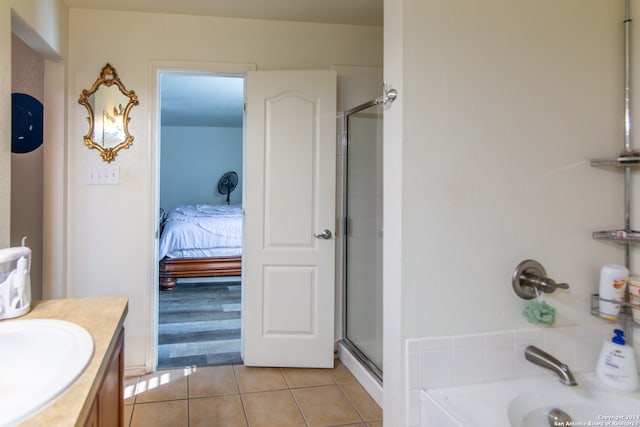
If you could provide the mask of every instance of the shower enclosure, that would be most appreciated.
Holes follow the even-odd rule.
[[[382,112],[384,107],[378,99],[346,111],[344,119],[344,142],[346,149],[344,164],[344,214],[345,222],[344,245],[343,288],[344,318],[343,343],[378,380],[382,381],[382,359],[383,355],[382,334],[383,323],[382,312],[382,221],[383,217],[382,134]]]

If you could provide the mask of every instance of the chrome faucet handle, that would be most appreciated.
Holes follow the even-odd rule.
[[[552,293],[558,288],[565,289],[569,289],[568,283],[557,283],[552,279],[546,276],[546,272],[539,262],[532,260],[525,260],[518,264],[513,272],[512,281],[513,288],[517,295],[524,299],[533,299],[536,295],[536,289],[541,292],[548,293]]]
[[[553,279],[546,277],[541,277],[529,272],[525,272],[520,275],[520,280],[525,282],[524,285],[527,286],[532,286],[545,293],[552,293],[558,288],[564,289],[568,289],[569,285],[565,283],[556,283]]]

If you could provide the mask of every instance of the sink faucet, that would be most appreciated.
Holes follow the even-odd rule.
[[[567,365],[563,363],[544,351],[530,344],[525,350],[525,359],[537,365],[550,370],[557,374],[561,383],[570,386],[576,386],[577,384],[572,373]]]

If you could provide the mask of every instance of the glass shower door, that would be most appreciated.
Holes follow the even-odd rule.
[[[382,312],[382,220],[383,216],[382,135],[382,107],[374,101],[346,112],[346,174],[345,197],[346,224],[345,247],[345,340],[375,375],[382,379],[382,331],[383,325]]]

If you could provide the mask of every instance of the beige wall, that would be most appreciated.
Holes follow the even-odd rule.
[[[404,23],[405,42],[423,44],[404,60],[405,87],[412,83],[412,91],[405,91],[404,123],[403,278],[406,314],[406,337],[437,336],[529,326],[520,312],[525,303],[511,291],[510,276],[515,264],[530,257],[542,262],[551,276],[571,284],[571,291],[554,293],[547,301],[558,309],[558,324],[573,324],[594,321],[589,313],[589,294],[595,290],[600,266],[609,262],[624,262],[620,248],[591,240],[592,230],[622,225],[622,175],[590,167],[589,159],[616,155],[622,150],[621,39],[622,8],[596,0],[564,0],[560,8],[553,0],[514,4],[500,0],[479,4],[472,2],[454,3],[435,0],[424,3],[407,2]]]
[[[230,19],[191,16],[95,11],[72,9],[70,13],[69,77],[68,107],[69,111],[68,182],[68,271],[67,292],[70,297],[115,294],[126,295],[131,299],[127,324],[126,362],[129,369],[144,368],[149,362],[153,302],[156,289],[154,284],[155,262],[154,242],[156,150],[152,137],[151,119],[154,110],[151,65],[160,62],[213,62],[256,64],[258,69],[328,69],[333,64],[380,65],[382,61],[382,33],[380,28]],[[141,103],[132,109],[130,131],[135,138],[132,147],[119,153],[116,162],[120,169],[120,184],[112,186],[89,186],[85,184],[86,167],[100,163],[97,152],[82,145],[82,136],[86,131],[85,110],[75,102],[81,90],[91,85],[107,61],[114,66],[126,87],[136,91]]]
[[[4,2],[9,4],[13,14],[13,31],[32,48],[47,58],[58,60],[66,56],[67,42],[67,9],[62,0],[9,0]]]
[[[403,87],[385,122],[385,144],[392,152],[384,175],[403,190],[392,202],[386,193],[385,206],[401,205],[401,209],[385,209],[385,245],[402,255],[385,258],[385,306],[398,320],[385,317],[385,397],[407,401],[404,371],[388,377],[389,370],[405,363],[404,339],[464,334],[532,327],[521,314],[525,301],[513,294],[510,273],[518,262],[532,257],[542,263],[552,278],[570,283],[571,289],[548,296],[545,301],[557,309],[557,325],[575,325],[601,322],[590,315],[590,294],[597,289],[599,269],[604,263],[624,263],[623,250],[614,244],[591,240],[591,231],[623,226],[622,175],[620,171],[592,168],[589,159],[617,156],[622,149],[622,36],[623,2],[603,2],[599,0],[543,0],[514,2],[507,0],[420,1],[386,0],[386,19],[396,19],[385,23],[385,51],[397,60],[392,63],[385,57],[385,80]],[[403,405],[385,402],[385,425],[404,425]],[[391,111],[401,107],[401,123]],[[640,2],[634,0],[634,10],[640,14]]]
[[[403,149],[404,133],[403,113],[405,101],[405,89],[403,77],[403,64],[405,55],[403,27],[404,13],[404,0],[384,0],[384,79],[389,86],[398,90],[398,97],[386,110],[383,117],[383,179],[384,206],[383,217],[384,240],[383,245],[383,358],[384,388],[383,411],[386,425],[404,426],[407,397],[405,391],[405,356],[403,327],[404,320],[402,301],[403,292],[401,263],[403,255],[402,249],[403,221],[402,216],[405,184],[403,180]],[[413,41],[414,48],[418,41]]]
[[[44,149],[42,145],[28,153],[11,153],[11,246],[20,246],[23,238],[27,237],[26,244],[32,251],[30,276],[32,285],[31,296],[33,300],[42,299],[42,264],[43,244],[42,240],[43,214],[43,157]],[[12,92],[28,94],[42,103],[44,98],[44,59],[15,35],[12,38]]]
[[[11,177],[11,11],[9,5],[5,1],[0,3],[0,207],[0,247],[8,247],[10,243],[10,199]]]
[[[12,75],[11,66],[11,43],[12,31],[16,33],[27,45],[46,58],[45,62],[50,61],[56,61],[61,64],[66,54],[67,35],[67,19],[66,10],[62,0],[49,1],[45,0],[2,0],[0,4],[0,247],[6,247],[10,245],[10,240],[11,150],[11,79]],[[64,90],[64,78],[55,80],[59,89]],[[58,126],[64,127],[63,122],[49,127],[52,132]],[[61,257],[58,252],[51,257]],[[47,110],[45,101],[45,115]],[[56,107],[61,104],[52,104]],[[56,143],[62,142],[59,138]]]

